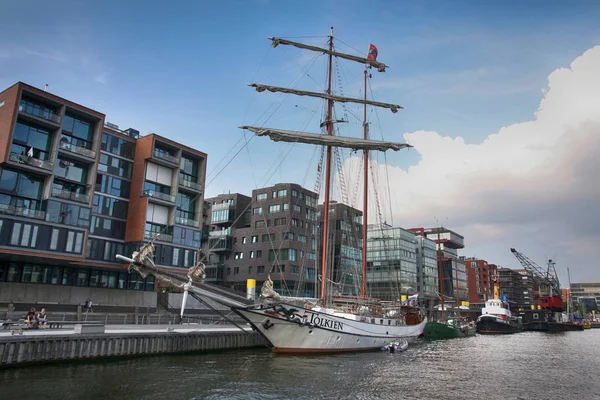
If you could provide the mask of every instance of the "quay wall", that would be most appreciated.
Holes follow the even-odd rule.
[[[170,332],[95,334],[59,335],[19,335],[0,337],[0,368],[6,367],[91,359],[113,358],[182,353],[203,352],[260,347],[264,346],[265,342],[257,332],[215,332],[196,332],[182,333]]]

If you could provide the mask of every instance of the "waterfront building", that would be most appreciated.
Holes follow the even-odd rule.
[[[598,304],[600,301],[600,282],[582,282],[580,283],[571,283],[570,287],[571,291],[572,297],[573,302],[581,305],[585,307],[589,311],[595,310],[596,312],[598,309]]]
[[[466,266],[468,285],[468,301],[472,304],[483,304],[489,299],[493,298],[492,276],[490,273],[491,268],[486,260],[479,259],[472,257],[462,259]]]
[[[504,267],[496,266],[499,287],[502,294],[505,295],[509,303],[511,310],[515,310],[522,309],[526,310],[531,308],[531,305],[536,305],[536,295],[538,300],[540,298],[536,294],[534,282],[527,270],[515,270]]]
[[[210,208],[207,210],[208,240],[202,247],[203,258],[207,260],[207,281],[245,292],[248,279],[254,279],[258,289],[269,275],[277,292],[286,296],[316,296],[316,234],[317,194],[296,184],[281,183],[273,186],[253,190],[252,197],[239,194],[223,195],[205,199]]]
[[[418,242],[416,251],[417,265],[417,292],[419,292],[419,302],[428,309],[433,305],[437,304],[439,300],[439,283],[438,262],[436,242],[420,234],[415,235]]]
[[[468,286],[466,269],[464,259],[460,257],[457,251],[464,248],[464,237],[454,231],[441,227],[434,228],[411,228],[410,231],[435,242],[437,248],[441,250],[441,259],[437,260],[442,271],[442,285],[444,295],[449,298],[456,299],[456,292],[460,301],[468,301]],[[439,271],[437,268],[435,273],[439,275]],[[436,292],[439,293],[439,286]]]
[[[330,250],[328,254],[328,264],[333,267],[328,269],[328,285],[327,292],[348,296],[361,296],[362,278],[362,211],[340,202],[331,201],[329,207],[329,229],[328,246]],[[318,250],[322,249],[323,204],[318,206],[317,218],[318,222],[317,232],[318,236]],[[319,272],[322,260],[318,257],[316,265]]]
[[[116,125],[108,123],[102,113],[23,83],[19,82],[0,93],[0,302],[82,304],[88,296],[97,304],[117,305],[156,304],[155,296],[144,295],[157,289],[153,278],[128,273],[122,263],[116,262],[115,253],[129,254],[147,240],[156,237],[155,263],[159,266],[183,271],[197,262],[201,236],[203,196],[207,154],[155,134],[142,136],[134,129],[120,130]]]
[[[369,225],[367,232],[367,268],[368,296],[388,300],[397,300],[401,298],[418,292],[417,250],[419,249],[419,242],[413,232],[383,223],[378,225]]]

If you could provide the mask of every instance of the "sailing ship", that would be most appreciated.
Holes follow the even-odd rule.
[[[328,49],[279,38],[270,38],[273,46],[286,45],[327,55],[328,59],[327,89],[324,93],[299,90],[254,83],[250,85],[260,92],[267,91],[320,98],[326,100],[326,117],[321,126],[326,128],[326,134],[309,133],[262,127],[244,126],[240,128],[253,132],[258,136],[268,136],[274,141],[297,142],[326,146],[325,183],[322,232],[327,232],[329,221],[330,191],[332,147],[349,148],[356,151],[362,150],[364,159],[363,210],[362,282],[361,293],[349,305],[347,297],[343,305],[335,304],[335,297],[327,293],[326,279],[328,271],[328,235],[322,235],[320,298],[315,301],[282,297],[274,291],[269,277],[261,289],[260,304],[244,307],[233,307],[232,310],[248,322],[268,341],[275,352],[291,353],[340,352],[349,351],[376,350],[393,342],[404,340],[413,342],[422,334],[426,321],[425,316],[407,321],[401,311],[401,306],[387,305],[375,299],[366,298],[367,274],[367,225],[368,161],[369,151],[401,150],[409,144],[372,140],[368,138],[367,105],[386,108],[395,113],[403,107],[398,105],[367,100],[367,80],[370,67],[382,72],[388,67],[377,59],[377,48],[371,44],[367,58],[338,52],[334,48],[333,28],[328,40]],[[358,99],[334,95],[332,91],[332,68],[334,57],[364,64],[364,99]],[[342,137],[334,134],[333,106],[335,102],[349,102],[363,104],[363,138]]]
[[[239,127],[252,132],[257,136],[267,136],[274,141],[303,143],[326,146],[325,183],[322,230],[326,233],[329,226],[330,188],[332,165],[332,147],[341,147],[363,152],[364,176],[363,216],[362,277],[361,296],[338,296],[327,292],[328,260],[328,235],[322,235],[320,295],[318,299],[298,297],[282,297],[274,289],[269,275],[263,284],[257,304],[248,305],[243,302],[229,299],[203,282],[205,266],[201,263],[189,269],[187,277],[181,277],[157,268],[153,263],[154,247],[152,242],[143,246],[129,258],[117,254],[117,258],[129,263],[130,267],[145,277],[149,274],[166,283],[183,289],[182,316],[188,293],[195,297],[201,295],[228,306],[262,335],[274,352],[289,353],[299,353],[340,352],[377,350],[392,343],[412,342],[422,335],[427,319],[418,308],[408,307],[367,297],[367,217],[368,161],[369,151],[400,150],[411,146],[407,144],[368,139],[367,105],[389,109],[395,114],[402,106],[374,101],[367,99],[367,80],[371,67],[382,73],[388,66],[377,60],[377,48],[371,44],[367,58],[338,52],[334,48],[333,27],[328,40],[328,49],[279,38],[269,38],[274,46],[287,45],[327,55],[328,59],[327,89],[324,93],[298,90],[256,83],[249,84],[259,92],[267,91],[320,98],[326,100],[326,115],[321,127],[325,127],[326,133],[319,134],[252,126]],[[359,99],[335,95],[332,91],[332,66],[334,57],[364,64],[364,99]],[[333,109],[334,102],[363,104],[363,138],[347,137],[334,135],[334,128]]]

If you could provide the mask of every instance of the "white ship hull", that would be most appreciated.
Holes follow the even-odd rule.
[[[344,352],[378,350],[383,346],[387,346],[391,342],[403,339],[410,343],[415,341],[423,332],[427,319],[416,325],[396,325],[396,320],[383,318],[367,318],[368,321],[359,321],[355,315],[324,312],[307,309],[284,303],[280,303],[267,308],[251,307],[231,309],[242,317],[256,329],[271,344],[273,352],[292,353]]]

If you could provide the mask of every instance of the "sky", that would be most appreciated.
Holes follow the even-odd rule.
[[[460,254],[516,269],[520,266],[509,250],[513,246],[541,266],[553,258],[564,287],[568,266],[572,281],[600,281],[596,247],[600,242],[600,160],[600,23],[600,3],[595,1],[368,1],[305,1],[301,3],[273,1],[173,2],[85,2],[59,0],[52,2],[5,2],[0,7],[4,19],[0,27],[0,89],[21,81],[42,88],[48,83],[50,92],[107,114],[106,120],[124,129],[131,127],[145,134],[155,132],[208,153],[207,196],[230,192],[250,194],[252,189],[282,182],[295,182],[315,190],[320,150],[311,146],[274,143],[238,129],[242,124],[319,132],[323,106],[311,99],[256,92],[246,84],[254,82],[312,90],[325,90],[326,56],[283,46],[271,48],[268,35],[324,46],[333,25],[336,50],[364,56],[371,42],[379,48],[378,59],[391,66],[384,74],[373,71],[367,92],[370,98],[404,106],[396,115],[384,109],[367,111],[371,138],[411,143],[415,147],[391,154],[372,154],[371,171],[373,178],[369,198],[371,221],[376,222],[379,207],[382,221],[406,228],[443,225],[465,236],[465,247]],[[335,167],[334,197],[357,207],[362,197],[357,185],[361,162],[357,155],[341,151],[339,167]],[[334,64],[334,93],[362,98],[362,65],[340,60]],[[336,108],[336,117],[348,121],[338,125],[340,135],[360,136],[362,109],[357,105]]]

